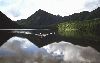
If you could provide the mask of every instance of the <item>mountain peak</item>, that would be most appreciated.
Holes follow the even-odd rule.
[[[39,15],[48,14],[52,14],[50,13],[49,13],[41,9],[40,9],[33,14],[35,15]]]
[[[40,11],[45,12],[47,12],[41,9],[37,10]]]
[[[50,13],[49,13],[45,11],[40,9],[34,13],[34,14],[27,18],[26,20],[22,20],[20,22],[17,23],[21,24],[24,26],[26,25],[26,27],[29,27],[29,28],[43,28],[43,27],[46,27],[56,23],[55,24],[59,22],[62,21],[62,17],[61,16],[57,16]],[[26,24],[27,24],[27,25]],[[34,26],[35,25],[35,26]]]

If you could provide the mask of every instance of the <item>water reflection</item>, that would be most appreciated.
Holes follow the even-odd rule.
[[[33,33],[31,32],[32,30],[31,31],[27,30],[22,30],[24,31],[18,30],[14,30],[10,33],[19,34],[30,34],[41,37],[41,38],[45,37],[49,35],[54,35],[56,33],[54,32],[43,33],[39,32],[41,33]],[[48,30],[43,30],[46,31]]]
[[[55,32],[51,33],[45,33],[47,34],[43,33],[36,34],[34,35],[38,36],[42,38],[45,37],[49,35],[55,35]]]
[[[66,33],[61,33],[61,34],[63,38],[61,39],[65,41],[72,42],[74,44],[84,46],[91,46],[96,49],[100,51],[99,47],[100,49],[100,32],[98,31],[90,31],[92,32],[88,31],[66,31]]]
[[[25,34],[33,34],[31,32],[27,31],[13,31],[10,33],[14,33]]]
[[[45,45],[49,44],[53,42],[57,42],[62,41],[70,42],[77,45],[86,46],[91,46],[99,51],[100,51],[99,47],[100,49],[100,32],[99,31],[95,32],[83,31],[66,31],[66,33],[64,33],[58,34],[55,30],[45,29],[41,30],[43,29],[21,29],[23,30],[19,29],[14,29],[8,30],[2,29],[4,30],[0,30],[0,45],[1,45],[5,42],[10,38],[14,36],[23,37],[28,39],[32,42],[35,42],[33,43],[40,47],[44,46]]]
[[[33,42],[38,46],[40,47],[46,45],[50,43],[55,42],[55,39],[53,39],[57,36],[56,35],[55,36],[56,32],[52,30],[26,30],[22,31],[20,30],[16,30],[15,32],[15,30],[10,33],[12,33],[19,37],[23,37],[28,39]]]

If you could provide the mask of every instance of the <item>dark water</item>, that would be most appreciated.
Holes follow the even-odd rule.
[[[4,30],[0,30],[0,45],[2,45],[4,43],[10,38],[14,36],[16,36],[26,38],[28,39],[35,44],[40,47],[41,47],[48,44],[55,42],[64,41],[70,42],[77,45],[86,46],[90,46],[94,48],[99,51],[100,51],[100,35],[99,31],[95,32],[91,32],[83,31],[85,32],[79,31],[69,31],[65,34],[63,36],[59,35],[56,31],[48,29],[22,29],[18,30],[19,29],[14,30],[16,29],[6,30],[2,29]]]

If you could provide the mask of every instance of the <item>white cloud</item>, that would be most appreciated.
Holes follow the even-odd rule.
[[[0,0],[0,10],[3,12],[9,17],[13,20],[24,19],[25,19],[30,16],[30,15],[35,13],[38,9],[41,9],[46,11],[55,15],[59,15],[58,14],[62,16],[66,16],[71,14],[80,12],[84,10],[89,10],[90,12],[90,10],[95,8],[95,6],[96,8],[98,3],[99,5],[98,1],[100,0]],[[96,3],[93,3],[94,2]]]
[[[95,9],[100,6],[100,0],[88,0],[88,2],[86,2],[85,6],[86,10],[90,11]]]

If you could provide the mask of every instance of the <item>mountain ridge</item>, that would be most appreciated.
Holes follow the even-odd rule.
[[[22,25],[23,26],[33,28],[41,28],[45,27],[49,25],[53,25],[52,24],[60,22],[62,19],[62,17],[57,15],[57,16],[47,12],[43,10],[40,9],[37,11],[32,15],[26,19],[18,20],[17,23]],[[34,27],[34,25],[35,25],[35,26]]]
[[[18,24],[15,22],[14,22],[4,14],[0,11],[0,29],[6,29],[11,28],[9,29],[14,28],[18,28]]]
[[[100,18],[100,14],[99,10],[100,12],[100,7],[98,7],[98,8],[90,12],[88,11],[84,11],[79,13],[75,13],[71,15],[62,17],[63,16],[58,15],[54,15],[50,13],[40,9],[37,11],[32,15],[26,19],[18,20],[17,23],[23,27],[28,28],[45,28],[49,26],[51,26],[55,24],[64,22],[69,21],[82,21],[87,20],[96,19]]]

